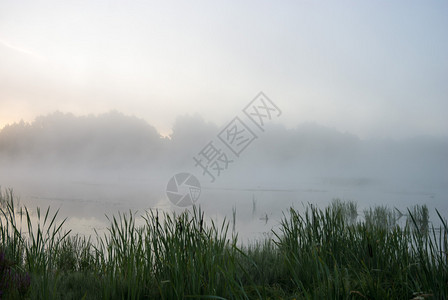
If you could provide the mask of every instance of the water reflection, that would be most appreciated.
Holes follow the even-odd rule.
[[[404,188],[390,186],[361,178],[347,179],[330,179],[311,180],[298,184],[295,188],[260,186],[250,187],[215,186],[203,187],[199,203],[207,218],[219,224],[225,219],[230,222],[229,230],[238,233],[239,240],[244,243],[266,237],[271,235],[271,230],[276,230],[283,215],[291,206],[302,211],[308,203],[325,208],[334,198],[357,201],[359,214],[361,218],[363,209],[375,205],[385,205],[406,212],[406,208],[418,204],[427,204],[432,220],[438,219],[433,208],[437,208],[445,217],[447,210],[447,187],[428,189],[416,186]],[[15,195],[19,197],[20,204],[26,206],[30,211],[32,220],[36,221],[37,206],[44,210],[49,206],[53,212],[59,209],[57,222],[67,218],[64,229],[71,230],[75,234],[89,236],[94,234],[94,230],[101,234],[105,233],[110,221],[106,217],[128,212],[134,213],[138,224],[144,224],[143,216],[146,210],[155,209],[165,212],[181,212],[186,209],[173,206],[165,196],[165,185],[162,180],[149,184],[143,181],[128,182],[67,180],[47,181],[16,179],[7,181],[3,179],[3,187],[13,187]]]

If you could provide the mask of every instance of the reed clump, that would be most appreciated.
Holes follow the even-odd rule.
[[[427,206],[417,206],[408,210],[405,225],[398,225],[394,210],[383,207],[366,210],[362,219],[358,217],[356,204],[352,202],[335,201],[323,210],[310,204],[302,211],[291,209],[283,214],[279,229],[268,238],[243,246],[237,243],[237,237],[225,219],[220,225],[206,219],[202,210],[196,207],[180,214],[160,213],[156,210],[145,212],[143,225],[136,225],[136,212],[120,213],[109,218],[110,224],[106,233],[87,238],[64,231],[64,221],[52,210],[36,211],[37,222],[32,222],[29,210],[25,207],[18,207],[12,190],[1,190],[0,198],[0,299],[173,299],[196,298],[225,299],[387,299],[444,299],[448,297],[447,224],[437,210],[441,225],[437,228],[430,226]]]

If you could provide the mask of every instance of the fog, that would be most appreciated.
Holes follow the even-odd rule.
[[[114,111],[105,114],[81,116],[58,112],[38,117],[31,123],[20,122],[4,127],[0,132],[0,185],[4,188],[13,188],[21,203],[34,210],[37,206],[59,208],[61,217],[68,217],[67,227],[80,234],[91,234],[93,229],[103,230],[107,224],[105,216],[131,210],[140,215],[148,208],[179,212],[186,208],[176,206],[168,198],[166,192],[168,182],[173,175],[184,172],[191,173],[201,182],[201,194],[196,203],[205,210],[209,218],[220,220],[224,217],[230,218],[235,208],[237,213],[236,229],[243,239],[259,237],[277,226],[283,212],[291,206],[298,208],[307,203],[324,206],[335,198],[357,201],[360,213],[363,207],[382,204],[402,209],[417,204],[427,204],[433,214],[436,207],[445,217],[448,211],[448,137],[420,136],[403,139],[362,139],[353,134],[313,123],[303,123],[292,129],[274,122],[267,124],[263,132],[257,132],[257,138],[237,156],[227,152],[230,162],[213,180],[196,164],[194,160],[210,141],[220,146],[217,136],[227,124],[216,124],[199,115],[183,115],[176,119],[170,136],[164,137],[148,121]]]

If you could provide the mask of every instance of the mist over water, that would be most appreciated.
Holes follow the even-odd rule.
[[[347,297],[413,299],[427,298],[448,299],[448,232],[448,84],[448,1],[158,1],[27,1],[1,0],[0,5],[0,230],[0,297],[41,299],[180,298],[190,297],[327,299]]]
[[[206,121],[199,116],[182,116],[177,119],[170,138],[162,137],[148,122],[116,112],[95,116],[76,117],[70,114],[55,113],[37,118],[32,124],[18,123],[5,127],[0,132],[0,186],[13,188],[21,203],[35,212],[36,207],[60,209],[60,218],[67,218],[66,228],[76,233],[91,235],[94,229],[103,230],[109,222],[105,216],[130,211],[142,216],[145,210],[152,209],[181,212],[185,209],[173,205],[166,196],[167,181],[176,173],[188,172],[196,176],[201,183],[201,194],[197,203],[205,212],[207,218],[220,221],[225,217],[243,241],[259,239],[277,227],[283,214],[290,206],[300,209],[308,203],[323,207],[336,198],[358,202],[359,217],[362,217],[362,209],[376,205],[385,205],[403,210],[416,204],[426,204],[434,218],[436,208],[446,217],[448,210],[448,139],[443,137],[422,136],[398,140],[368,140],[315,124],[302,124],[293,130],[273,123],[232,163],[212,182],[192,160],[209,141],[214,139],[223,127]],[[234,228],[232,222],[234,214],[236,218]]]
[[[86,234],[108,225],[106,216],[130,210],[142,215],[145,208],[179,212],[185,209],[175,206],[167,197],[167,184],[174,175],[185,172],[195,176],[202,186],[198,203],[210,218],[236,218],[235,229],[243,238],[256,238],[277,225],[284,211],[291,206],[299,208],[308,203],[324,206],[336,198],[358,202],[359,218],[364,207],[384,204],[402,210],[416,204],[427,204],[433,217],[435,208],[448,217],[448,101],[448,67],[447,2],[393,1],[328,3],[312,1],[292,1],[280,4],[272,1],[233,2],[129,1],[125,3],[106,1],[91,3],[40,1],[21,2],[4,0],[0,2],[0,187],[14,189],[22,204],[35,210],[36,206],[57,208],[74,231]],[[243,112],[261,89],[278,109],[264,111],[274,116],[262,130],[252,123],[255,136],[241,154],[229,153],[229,163],[213,181],[195,160],[211,141],[220,149],[226,149],[219,135],[237,116],[250,123]]]

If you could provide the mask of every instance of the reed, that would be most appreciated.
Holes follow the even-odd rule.
[[[375,207],[366,211],[364,219],[358,217],[356,204],[352,202],[334,201],[326,208],[320,209],[310,204],[302,211],[291,209],[283,214],[279,230],[270,237],[244,246],[239,244],[233,229],[236,210],[232,210],[232,219],[219,224],[206,220],[199,206],[180,214],[160,213],[156,210],[146,211],[143,225],[137,226],[135,212],[120,213],[109,218],[110,224],[105,234],[96,233],[92,239],[78,236],[63,230],[65,220],[59,220],[57,212],[36,210],[37,221],[32,221],[30,210],[25,207],[18,207],[12,190],[1,190],[0,195],[0,295],[2,299],[180,299],[189,298],[234,299],[418,299],[426,298],[443,299],[448,297],[447,223],[437,210],[441,223],[437,229],[427,222],[429,212],[425,206],[416,206],[408,210],[408,221],[402,226],[397,225],[395,211],[386,207]]]

